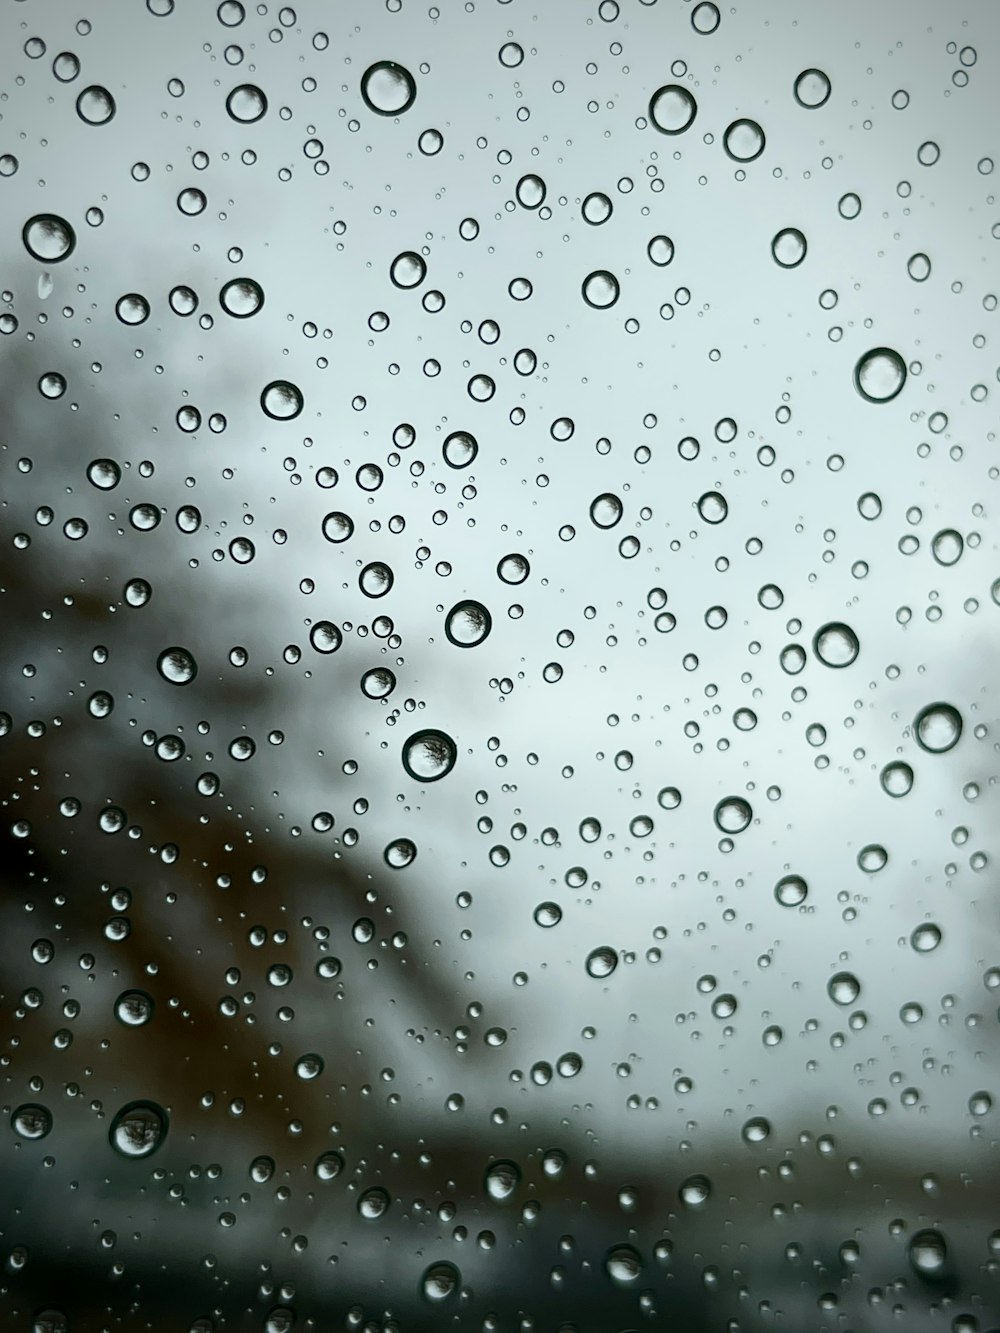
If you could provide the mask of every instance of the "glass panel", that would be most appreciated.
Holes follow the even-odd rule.
[[[0,19],[2,775],[2,1327],[44,1333],[325,1329],[593,1333],[651,1328],[986,1331],[999,1326],[997,750],[1000,575],[995,531],[998,264],[996,6],[548,0],[262,4],[108,0],[84,10],[8,0]]]

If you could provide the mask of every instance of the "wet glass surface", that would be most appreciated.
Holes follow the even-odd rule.
[[[480,1330],[486,1333],[623,1333],[641,1328],[987,1331],[1000,1327],[997,763],[1000,578],[996,527],[1000,217],[996,189],[1000,16],[993,5],[740,5],[607,0],[259,4],[105,0],[89,9],[6,0],[0,12],[0,793],[2,816],[0,1324],[27,1333]]]

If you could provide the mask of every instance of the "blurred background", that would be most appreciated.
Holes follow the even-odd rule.
[[[313,1329],[597,1333],[653,1328],[984,1333],[1000,1328],[997,760],[1000,567],[995,526],[1000,225],[996,186],[1000,20],[993,5],[720,6],[667,0],[296,3],[106,0],[89,11],[35,0],[5,0],[0,11],[0,787],[2,822],[0,1323],[33,1333]]]

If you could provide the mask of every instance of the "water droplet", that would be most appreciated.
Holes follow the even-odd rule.
[[[252,1181],[257,1184],[264,1184],[273,1176],[276,1166],[274,1159],[269,1156],[259,1156],[252,1161],[249,1170],[249,1174]]]
[[[885,766],[880,775],[880,782],[883,789],[890,796],[898,798],[907,795],[913,787],[914,775],[912,767],[903,761],[893,761]]]
[[[264,305],[264,294],[260,284],[250,278],[241,277],[231,280],[224,285],[220,293],[220,304],[227,313],[236,318],[245,319],[255,315]]]
[[[518,585],[524,582],[528,578],[530,571],[530,565],[526,557],[518,553],[512,553],[505,556],[498,562],[497,573],[500,579],[507,584]]]
[[[347,540],[352,536],[354,529],[354,522],[347,514],[340,511],[333,511],[325,516],[322,523],[323,536],[332,543],[339,543]]]
[[[923,923],[913,930],[910,939],[911,946],[916,952],[927,953],[934,951],[940,943],[942,938],[942,932],[936,924],[928,923]]]
[[[304,403],[302,394],[297,386],[286,380],[275,380],[266,386],[260,396],[260,403],[263,411],[269,418],[279,421],[287,421],[295,418],[303,411]]]
[[[702,0],[694,8],[691,15],[692,28],[701,35],[708,35],[716,31],[722,21],[718,6],[710,0]]]
[[[729,157],[738,162],[745,163],[756,160],[763,153],[765,146],[765,134],[757,122],[748,118],[741,118],[732,122],[726,129],[723,139],[723,146]]]
[[[582,205],[582,215],[587,223],[594,226],[600,226],[612,216],[613,207],[611,199],[605,194],[601,192],[595,192],[586,196]]]
[[[50,264],[62,262],[73,252],[76,244],[76,235],[71,225],[64,219],[52,214],[40,214],[32,217],[25,223],[22,232],[23,243],[29,254],[39,262]]]
[[[837,1004],[841,1006],[847,1006],[856,1002],[860,995],[861,989],[860,983],[852,973],[844,971],[836,974],[828,981],[827,988],[830,998]]]
[[[679,1191],[679,1198],[686,1207],[694,1209],[703,1207],[709,1200],[711,1193],[711,1182],[707,1176],[700,1174],[689,1176],[681,1185]]]
[[[377,561],[368,564],[361,570],[358,581],[360,590],[370,598],[380,598],[388,594],[393,585],[394,579],[393,571],[385,562]]]
[[[953,529],[943,529],[936,534],[932,540],[931,545],[932,554],[938,563],[947,567],[956,564],[963,554],[964,548],[964,542],[960,533]]]
[[[952,704],[937,702],[924,706],[914,721],[914,733],[918,743],[926,752],[937,754],[948,752],[956,745],[962,735],[963,725],[961,714]]]
[[[437,1307],[455,1299],[459,1292],[461,1280],[460,1273],[456,1266],[448,1262],[437,1262],[428,1267],[421,1278],[420,1290],[425,1300]]]
[[[427,270],[426,263],[422,256],[413,251],[405,251],[395,257],[390,267],[390,279],[397,288],[404,290],[415,288],[424,280]]]
[[[808,895],[808,884],[800,875],[790,874],[778,879],[774,889],[774,896],[779,904],[786,907],[797,907],[805,901]]]
[[[111,459],[103,458],[94,460],[87,466],[87,477],[91,484],[101,490],[112,490],[119,484],[121,477],[121,468],[117,462]]]
[[[825,665],[832,668],[843,668],[851,665],[858,656],[860,648],[858,638],[850,627],[840,622],[830,622],[819,629],[813,637],[813,650],[818,659]]]
[[[389,1194],[385,1189],[376,1186],[364,1191],[358,1198],[357,1211],[362,1218],[367,1221],[374,1221],[379,1219],[387,1212],[390,1202]]]
[[[521,177],[517,183],[515,193],[518,202],[523,207],[530,210],[536,209],[544,202],[546,195],[546,184],[537,174],[530,173]]]
[[[394,869],[402,869],[412,864],[417,855],[417,847],[409,838],[398,838],[389,843],[384,850],[384,859],[387,865]]]
[[[166,1137],[168,1125],[166,1112],[154,1103],[146,1101],[136,1101],[126,1105],[115,1116],[109,1132],[109,1139],[112,1146],[121,1156],[134,1159],[146,1158],[155,1152]]]
[[[403,114],[412,106],[416,98],[416,85],[412,75],[405,67],[393,61],[385,60],[374,63],[368,67],[361,79],[361,95],[368,109],[382,116],[395,116]]]
[[[746,1144],[757,1144],[765,1141],[771,1135],[771,1124],[765,1117],[754,1117],[745,1122],[741,1131],[741,1136]]]
[[[308,1052],[299,1057],[295,1064],[295,1072],[297,1077],[304,1081],[312,1081],[318,1078],[324,1071],[325,1063],[321,1055],[313,1052]]]
[[[602,979],[611,975],[616,969],[618,965],[618,952],[608,946],[600,946],[592,951],[587,957],[585,967],[588,975],[597,979]]]
[[[458,469],[468,466],[475,461],[479,447],[476,438],[467,431],[458,431],[450,434],[446,437],[442,447],[443,456],[446,463],[453,468]]]
[[[643,1270],[643,1261],[637,1250],[629,1245],[618,1245],[609,1250],[605,1259],[605,1269],[608,1276],[615,1285],[626,1286],[638,1280]]]
[[[805,258],[807,251],[807,241],[803,232],[797,228],[791,227],[780,230],[773,238],[771,244],[772,256],[781,267],[789,269],[797,267]]]
[[[324,654],[330,654],[335,652],[340,648],[342,641],[342,633],[339,627],[329,620],[322,620],[317,622],[311,627],[309,636],[311,645],[315,651]]]
[[[258,86],[251,84],[242,84],[232,89],[226,100],[226,110],[233,120],[241,124],[255,123],[263,118],[267,111],[268,103],[265,94]]]
[[[879,347],[870,350],[860,357],[854,369],[854,383],[859,394],[868,401],[874,403],[890,402],[902,391],[906,378],[906,366],[898,351],[885,347]]]
[[[697,113],[697,104],[693,95],[681,85],[674,84],[661,87],[653,95],[649,104],[649,118],[654,127],[661,132],[668,135],[676,135],[684,132],[692,125]]]
[[[827,75],[819,69],[812,68],[802,71],[795,80],[794,89],[794,96],[799,105],[807,109],[817,109],[825,105],[831,94],[831,84]]]
[[[409,736],[402,749],[402,764],[408,775],[415,780],[428,783],[440,780],[451,772],[457,759],[457,748],[452,738],[442,731],[435,729],[424,729]]]
[[[620,292],[618,280],[612,273],[606,270],[596,270],[588,275],[584,280],[582,286],[582,296],[589,307],[596,309],[606,309],[611,307],[617,302]]]
[[[697,503],[699,514],[704,521],[714,525],[723,522],[728,514],[728,504],[723,494],[713,491],[702,495]]]
[[[943,1235],[935,1230],[928,1229],[918,1232],[911,1240],[908,1252],[911,1264],[919,1276],[932,1278],[940,1275],[947,1261],[947,1246]]]
[[[907,260],[907,270],[909,275],[914,281],[923,282],[930,276],[932,269],[931,261],[927,254],[920,252],[916,252]]]
[[[396,678],[392,670],[386,667],[377,667],[366,671],[361,679],[361,689],[367,698],[376,700],[386,698],[392,693],[396,686]]]
[[[651,238],[647,245],[647,254],[651,262],[658,267],[664,267],[670,264],[674,256],[675,250],[674,243],[670,237],[660,234]]]
[[[875,874],[882,870],[888,862],[888,854],[885,848],[879,844],[872,843],[862,847],[857,856],[857,864],[862,871],[869,874]]]
[[[511,1199],[521,1181],[521,1170],[512,1160],[501,1160],[491,1164],[485,1175],[484,1182],[485,1189],[490,1198],[497,1202],[505,1202]]]
[[[164,680],[175,685],[184,685],[192,681],[197,673],[197,664],[193,656],[187,649],[174,646],[161,651],[157,661],[157,669]]]
[[[741,797],[735,796],[729,796],[720,801],[715,807],[714,818],[716,825],[720,831],[729,834],[735,834],[744,831],[749,825],[753,816],[752,808],[748,801]]]
[[[145,991],[134,989],[122,992],[115,1001],[114,1010],[115,1016],[125,1027],[142,1027],[152,1019],[154,1011],[154,1000]]]
[[[334,1179],[342,1173],[344,1166],[344,1161],[340,1154],[332,1151],[323,1153],[317,1160],[314,1167],[314,1173],[319,1180],[326,1182]]]
[[[81,91],[76,100],[76,110],[81,120],[90,125],[96,126],[108,123],[115,116],[116,104],[112,95],[104,86],[92,85]]]
[[[50,1133],[53,1125],[53,1119],[49,1109],[39,1104],[27,1103],[17,1107],[11,1114],[11,1124],[15,1133],[22,1138],[29,1140],[42,1139]]]
[[[466,599],[459,602],[448,612],[445,623],[445,632],[449,641],[456,646],[467,648],[479,645],[486,639],[492,629],[492,617],[487,608],[480,602],[470,599]]]
[[[124,324],[133,326],[141,324],[148,319],[150,312],[150,305],[145,297],[137,293],[129,293],[119,298],[116,304],[116,314],[119,320]]]
[[[595,497],[590,506],[590,516],[595,526],[602,529],[611,529],[620,521],[623,511],[622,501],[615,495],[608,492]]]

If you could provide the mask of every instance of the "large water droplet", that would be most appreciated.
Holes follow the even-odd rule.
[[[586,960],[585,968],[588,975],[596,979],[602,979],[611,975],[616,969],[618,965],[618,952],[609,946],[600,946],[591,951]]]
[[[753,812],[750,803],[742,797],[736,796],[729,796],[720,801],[715,807],[714,818],[716,824],[720,831],[729,834],[739,833],[745,830],[750,824]]]
[[[14,1131],[19,1137],[30,1140],[45,1138],[52,1130],[53,1118],[48,1108],[38,1104],[26,1103],[17,1107],[11,1114],[11,1124]]]
[[[310,630],[310,642],[315,651],[324,654],[330,654],[337,651],[340,647],[342,642],[342,632],[339,627],[329,620],[322,620],[315,623]]]
[[[448,613],[445,622],[445,633],[449,641],[456,646],[466,648],[479,645],[486,639],[492,629],[492,618],[488,609],[480,602],[470,599],[465,599],[457,603]]]
[[[919,745],[926,751],[937,754],[948,752],[956,745],[962,734],[963,724],[961,715],[953,705],[941,702],[935,702],[924,707],[917,716],[914,723],[914,733]]]
[[[275,380],[266,386],[260,396],[260,403],[263,411],[269,418],[279,421],[287,421],[295,418],[303,411],[304,402],[302,393],[297,386],[287,380]]]
[[[332,543],[340,543],[350,538],[354,530],[353,520],[347,514],[340,511],[333,511],[325,516],[322,522],[322,531],[325,538]]]
[[[379,1219],[387,1212],[390,1202],[389,1194],[385,1189],[376,1186],[364,1191],[358,1199],[357,1210],[360,1216],[367,1221],[374,1221]]]
[[[590,506],[590,516],[595,526],[602,529],[609,529],[613,527],[620,521],[623,511],[622,501],[615,495],[608,492],[595,497]]]
[[[453,468],[458,469],[468,466],[475,460],[478,452],[478,443],[476,439],[471,433],[464,431],[459,431],[449,434],[446,438],[442,447],[443,456],[446,463]]]
[[[799,105],[807,109],[817,109],[825,104],[831,93],[831,84],[827,75],[819,69],[812,68],[802,71],[795,80],[794,89],[794,96]]]
[[[417,851],[416,845],[410,839],[403,837],[391,841],[386,847],[383,854],[386,864],[394,869],[406,868],[416,859]]]
[[[874,403],[884,403],[892,400],[902,391],[906,377],[906,366],[898,351],[885,347],[878,347],[870,350],[860,357],[854,369],[854,383],[859,394],[867,401]]]
[[[689,1176],[681,1185],[679,1191],[679,1198],[686,1207],[694,1209],[702,1207],[708,1202],[711,1194],[711,1182],[707,1176],[700,1174]]]
[[[690,127],[697,114],[697,104],[693,95],[681,85],[674,84],[661,87],[653,95],[649,104],[649,118],[654,127],[661,132],[668,135],[674,135],[682,133]]]
[[[92,85],[82,90],[76,101],[76,110],[81,120],[90,125],[96,126],[108,123],[115,116],[116,104],[112,95],[104,86]]]
[[[148,300],[139,293],[129,293],[119,298],[116,304],[116,314],[119,320],[124,324],[132,326],[139,325],[148,319],[150,312],[150,306]]]
[[[459,1292],[461,1280],[460,1273],[456,1266],[448,1262],[439,1262],[431,1265],[425,1270],[420,1283],[420,1291],[424,1298],[433,1305],[439,1306],[455,1299]]]
[[[584,280],[582,286],[582,296],[589,307],[596,309],[608,309],[618,301],[620,290],[618,280],[612,273],[606,270],[596,270],[588,275]]]
[[[643,1261],[637,1250],[629,1245],[618,1245],[609,1250],[605,1259],[605,1270],[611,1281],[616,1285],[627,1286],[638,1280],[643,1270]]]
[[[491,1164],[485,1175],[484,1182],[485,1189],[490,1198],[498,1202],[505,1202],[513,1196],[521,1180],[521,1169],[511,1160],[501,1160]]]
[[[63,261],[72,253],[76,243],[76,236],[73,228],[66,220],[53,214],[40,214],[32,217],[25,223],[22,232],[22,239],[26,249],[33,258],[44,263],[57,263]]]
[[[861,988],[859,981],[852,973],[844,971],[836,973],[828,982],[827,989],[830,997],[837,1005],[845,1006],[855,1003],[860,996]]]
[[[404,744],[402,751],[402,763],[409,776],[417,781],[430,783],[442,779],[453,770],[457,756],[457,748],[452,738],[442,731],[435,729],[423,729],[410,736]]]
[[[947,1263],[947,1244],[942,1234],[935,1230],[928,1229],[918,1232],[912,1239],[909,1246],[909,1259],[915,1271],[922,1277],[936,1277],[941,1273]]]
[[[818,659],[825,665],[832,668],[843,668],[852,664],[858,656],[860,647],[858,639],[853,630],[843,622],[830,622],[819,629],[814,636],[813,649]]]
[[[114,1118],[109,1133],[109,1139],[113,1148],[123,1157],[135,1159],[146,1158],[156,1151],[166,1137],[168,1125],[166,1112],[156,1104],[148,1101],[136,1101],[123,1107]]]
[[[931,548],[933,556],[940,565],[948,567],[957,563],[962,556],[964,549],[964,541],[960,533],[953,529],[943,529],[934,536],[931,543]]]
[[[192,681],[197,674],[197,664],[193,655],[186,648],[174,646],[162,651],[157,660],[157,669],[164,680],[175,685],[184,685]]]
[[[911,946],[917,953],[928,953],[934,951],[940,943],[942,938],[942,930],[934,923],[922,923],[913,930],[910,940]]]
[[[227,313],[236,318],[243,319],[251,317],[261,309],[264,303],[264,293],[262,287],[254,279],[243,277],[231,280],[224,285],[220,293],[220,304]]]
[[[789,269],[797,267],[805,258],[807,251],[807,241],[803,232],[797,228],[791,227],[780,230],[773,238],[771,244],[772,256],[781,267]]]
[[[268,103],[265,94],[258,86],[251,84],[243,84],[234,88],[228,95],[226,101],[226,110],[233,120],[242,124],[256,123],[266,114]]]
[[[426,263],[422,256],[413,251],[405,251],[395,257],[390,267],[390,279],[396,287],[405,290],[411,289],[419,285],[426,275],[427,269]]]
[[[503,582],[513,585],[521,584],[528,578],[530,571],[530,564],[526,557],[518,553],[511,553],[501,558],[497,566],[497,574]]]
[[[409,70],[394,61],[385,60],[374,63],[367,68],[361,79],[361,94],[368,109],[382,116],[394,116],[402,114],[412,106],[416,97],[416,84]]]
[[[125,1027],[142,1027],[152,1019],[154,1011],[154,1000],[145,991],[133,989],[124,991],[117,997],[114,1007],[115,1016]]]
[[[733,160],[742,163],[754,161],[763,153],[765,146],[765,135],[760,125],[754,120],[747,118],[741,118],[732,122],[726,129],[723,139],[723,145],[726,152]]]
[[[795,907],[801,905],[806,899],[808,895],[808,885],[804,878],[795,874],[789,874],[779,879],[774,888],[774,896],[780,905],[788,907]]]

